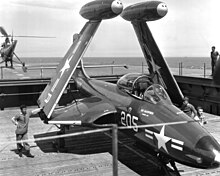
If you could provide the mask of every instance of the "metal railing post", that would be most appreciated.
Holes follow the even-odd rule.
[[[41,73],[41,78],[43,78],[43,66],[41,66],[41,71],[40,69]]]
[[[3,79],[3,67],[1,65],[1,79]]]
[[[181,61],[181,77],[183,74],[183,65]]]
[[[204,63],[204,79],[206,76],[206,63]]]
[[[179,76],[182,76],[182,62],[180,62],[179,65]]]
[[[114,66],[112,66],[111,69],[112,67],[111,72],[113,76],[113,70]],[[113,60],[113,65],[114,65],[114,61]]]
[[[118,126],[115,124],[113,124],[112,127],[112,146],[113,162],[113,176],[118,176]]]

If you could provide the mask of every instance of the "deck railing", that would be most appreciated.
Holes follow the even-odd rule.
[[[202,63],[204,64],[196,67],[190,66],[192,67],[184,67],[184,63],[182,62],[180,62],[178,66],[178,74],[175,74],[174,72],[174,68],[172,69],[171,67],[171,70],[173,70],[173,74],[175,75],[184,76],[188,76],[192,75],[194,77],[201,77],[206,78],[211,76],[211,67],[207,67],[206,63]]]
[[[128,65],[124,64],[124,65],[120,64],[120,65],[116,64],[94,65],[87,65],[86,64],[85,69],[88,74],[88,75],[95,76],[117,75],[122,75],[127,73],[134,72],[149,73],[147,65],[143,62],[139,65]],[[26,72],[23,72],[25,69],[21,67],[16,67],[13,69],[2,67],[0,67],[1,69],[1,79],[15,79],[15,76],[13,70],[18,72],[18,75],[24,75],[18,79],[33,78],[48,78],[52,77],[55,72],[57,65],[51,65],[53,64],[45,66],[44,65],[32,66],[28,66],[26,67]],[[206,62],[202,65],[196,67],[190,66],[192,67],[184,67],[184,63],[180,62],[178,66],[174,68],[170,68],[172,74],[175,75],[184,76],[201,77],[205,78],[210,77],[211,73],[211,68],[206,66]]]

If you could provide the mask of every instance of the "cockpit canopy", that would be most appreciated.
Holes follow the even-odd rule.
[[[147,75],[139,73],[129,73],[125,75],[118,80],[117,85],[119,89],[123,89],[131,93],[133,93],[137,90],[145,90],[151,83],[152,85],[150,77],[147,76]]]
[[[137,98],[156,104],[159,102],[164,101],[162,102],[166,101],[167,104],[172,104],[170,99],[167,93],[163,87],[161,85],[157,84],[153,84],[153,82],[150,77],[144,74],[136,73],[129,73],[120,78],[117,83],[118,88],[137,97]]]
[[[172,104],[172,103],[169,96],[165,90],[161,85],[158,84],[154,84],[152,85],[146,89],[143,96],[143,100],[153,102],[151,103],[156,104],[160,102],[165,102],[167,104]]]

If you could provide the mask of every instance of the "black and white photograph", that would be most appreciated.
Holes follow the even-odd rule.
[[[94,176],[203,176],[220,176],[220,47],[219,0],[163,0],[59,0],[0,0],[0,134],[0,176]]]

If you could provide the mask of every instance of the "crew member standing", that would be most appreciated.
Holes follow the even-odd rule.
[[[40,108],[37,109],[32,111],[27,111],[27,109],[25,105],[21,105],[20,107],[21,113],[13,117],[12,116],[12,121],[17,127],[15,132],[16,134],[16,140],[17,142],[23,140],[27,140],[28,138],[28,131],[29,117],[37,114],[40,110]],[[22,149],[24,148],[26,150],[27,154],[26,156],[29,157],[34,157],[30,152],[30,146],[27,142],[23,142],[23,146],[22,143],[17,143],[17,148],[19,156],[22,157]]]
[[[212,47],[211,56],[211,61],[212,73],[212,77],[214,72],[214,71],[217,61],[219,54],[216,50],[215,52],[215,46]]]
[[[199,122],[202,127],[204,124],[207,124],[207,120],[206,122],[205,117],[203,113],[203,108],[200,106],[198,106],[197,109],[197,113]]]
[[[197,116],[197,112],[193,105],[189,103],[189,98],[188,97],[184,97],[182,107],[181,105],[181,110],[188,115],[188,116],[193,118],[193,119]]]

